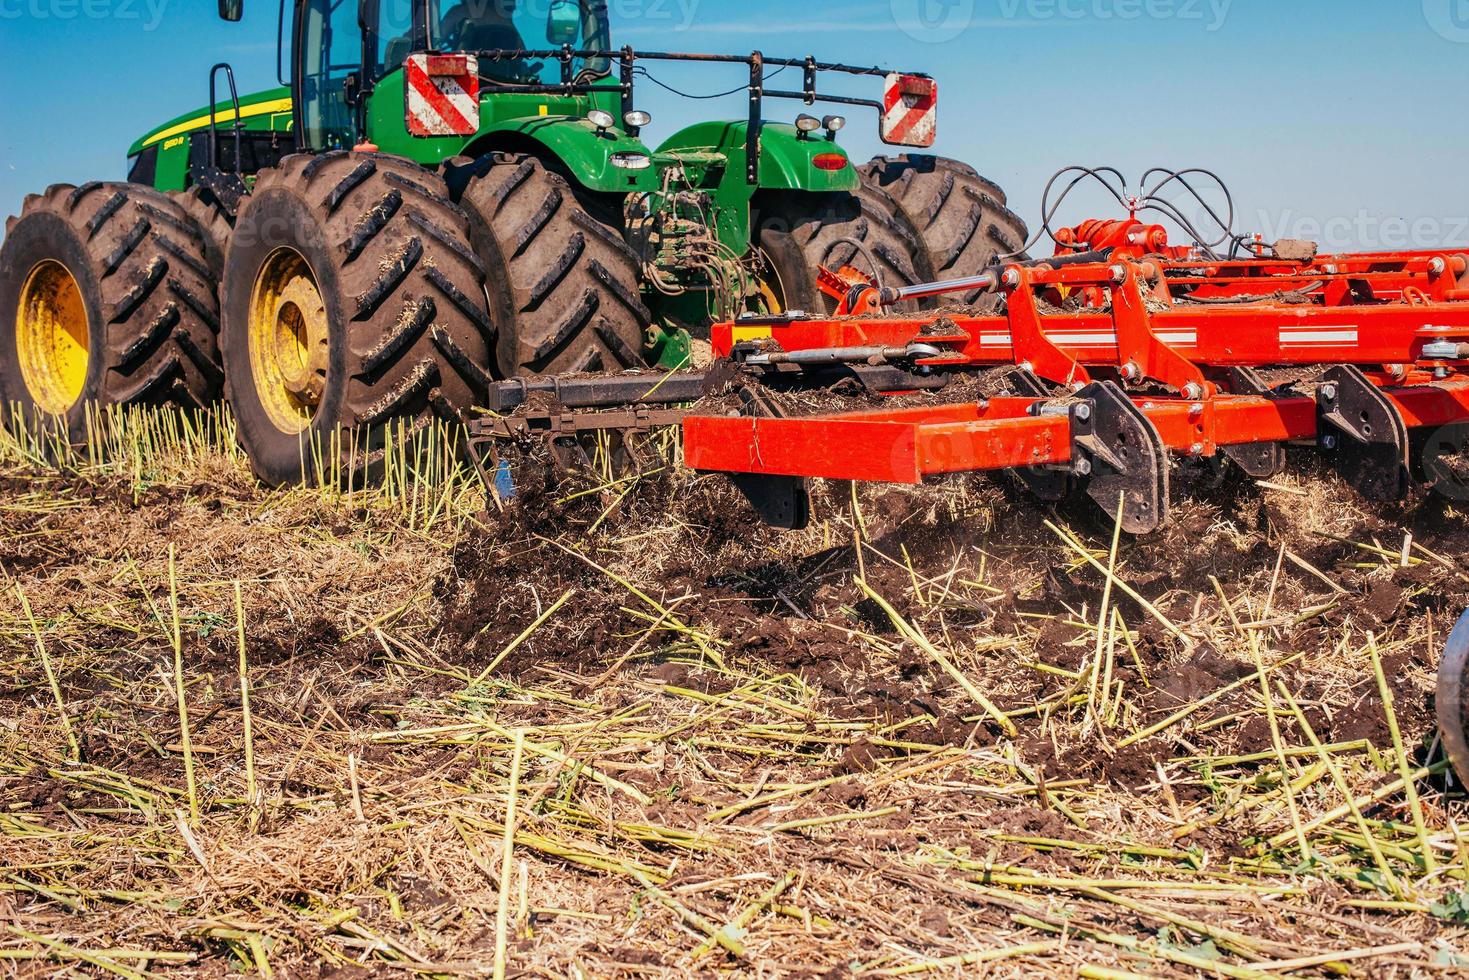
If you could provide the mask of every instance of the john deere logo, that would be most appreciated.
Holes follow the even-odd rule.
[[[1469,43],[1469,0],[1423,0],[1424,15],[1430,27],[1441,36],[1450,41],[1457,43]]]
[[[972,22],[976,0],[890,0],[892,13],[896,24],[905,33],[916,40],[927,43],[942,43],[959,37]]]

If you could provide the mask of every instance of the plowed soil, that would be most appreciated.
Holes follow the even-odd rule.
[[[549,489],[500,514],[463,478],[402,495],[263,491],[232,452],[203,453],[154,472],[127,460],[66,473],[0,450],[0,973],[317,976],[506,973],[555,977],[952,975],[1021,976],[1430,976],[1469,969],[1465,803],[1435,740],[1433,677],[1448,629],[1469,604],[1469,542],[1463,510],[1435,496],[1371,507],[1309,457],[1269,488],[1234,473],[1178,473],[1174,521],[1165,532],[1112,545],[1112,527],[1081,504],[1046,510],[1004,479],[958,478],[915,489],[818,485],[813,526],[800,534],[763,529],[725,481],[667,469],[630,487]]]

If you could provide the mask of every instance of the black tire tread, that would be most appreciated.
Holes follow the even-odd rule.
[[[932,255],[935,273],[940,280],[976,275],[993,265],[1000,255],[1021,252],[1030,235],[1024,221],[1006,205],[1006,196],[999,186],[964,163],[947,158],[921,154],[907,154],[893,157],[879,156],[858,169],[865,184],[885,190],[919,231]],[[951,296],[950,301],[984,304],[992,299],[976,292]]]
[[[470,214],[476,228],[475,248],[484,259],[501,340],[497,359],[500,376],[620,370],[642,366],[642,339],[653,318],[641,298],[641,267],[620,233],[621,215],[529,154],[497,152],[475,159],[452,160],[446,171],[457,200]]]
[[[763,235],[787,236],[801,256],[795,268],[776,269],[786,293],[786,306],[827,313],[833,311],[837,302],[815,289],[816,271],[822,265],[834,271],[848,265],[866,274],[876,276],[884,286],[903,286],[933,280],[934,270],[928,248],[905,213],[886,192],[863,183],[856,191],[823,193],[785,192],[764,195],[757,201],[757,221]],[[896,312],[913,313],[921,307],[911,302],[896,307]],[[877,266],[870,270],[863,249]],[[774,250],[766,249],[772,260]],[[852,241],[863,243],[861,250]]]
[[[168,196],[185,212],[189,228],[202,240],[205,262],[217,283],[222,276],[227,249],[234,230],[234,220],[220,203],[211,191],[199,185],[195,185],[183,191],[170,192]]]
[[[43,194],[27,196],[21,214],[7,222],[8,232],[43,213],[63,220],[84,247],[101,290],[100,301],[104,323],[92,327],[105,330],[104,369],[99,390],[85,393],[87,400],[101,405],[168,404],[200,409],[215,403],[220,392],[217,286],[205,259],[204,242],[180,204],[161,192],[139,184],[97,181],[79,185],[55,184]]]

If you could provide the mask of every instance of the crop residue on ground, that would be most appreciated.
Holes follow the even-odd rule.
[[[1433,741],[1432,673],[1447,630],[1469,602],[1464,513],[1432,498],[1370,508],[1334,477],[1310,468],[1267,489],[1232,475],[1180,502],[1167,532],[1131,541],[1079,509],[1045,510],[1003,481],[951,480],[920,489],[818,487],[814,526],[796,535],[762,529],[722,480],[663,471],[635,485],[552,491],[510,515],[486,514],[472,475],[439,465],[422,481],[406,470],[373,492],[266,491],[251,481],[224,428],[194,429],[136,416],[108,434],[106,449],[58,468],[22,440],[0,435],[0,973],[24,975],[68,968],[87,974],[430,975],[669,976],[690,975],[1418,976],[1469,966],[1466,804]]]

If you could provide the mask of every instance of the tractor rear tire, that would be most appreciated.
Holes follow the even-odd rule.
[[[966,164],[951,159],[929,155],[913,154],[894,157],[878,156],[860,169],[863,182],[888,192],[919,231],[930,252],[938,279],[951,279],[977,275],[992,266],[1002,255],[1021,259],[1030,234],[1023,220],[1006,206],[1006,197],[1001,188]],[[999,302],[995,296],[976,291],[951,295],[950,301],[983,306]]]
[[[933,280],[934,271],[928,250],[911,221],[885,191],[864,185],[854,192],[778,192],[762,195],[756,202],[755,213],[758,241],[774,275],[776,291],[784,308],[818,314],[834,312],[837,302],[817,288],[817,271],[823,265],[834,272],[848,265],[888,286],[904,286]],[[900,314],[918,312],[920,304],[909,301],[892,309]]]
[[[444,174],[457,200],[468,212],[475,251],[485,261],[487,294],[498,334],[496,360],[500,377],[604,371],[613,372],[646,366],[642,346],[653,317],[641,298],[641,264],[623,237],[620,206],[581,189],[531,155],[496,151],[480,158],[451,161]]]
[[[177,204],[160,192],[136,184],[95,182],[79,186],[57,185],[26,199],[20,216],[9,219],[0,258],[0,404],[18,407],[27,418],[50,418],[74,444],[86,440],[88,407],[172,404],[199,409],[215,403],[222,382],[216,335],[220,326],[215,288],[195,226]]]
[[[469,247],[467,220],[438,176],[405,159],[376,153],[338,151],[315,155],[293,155],[261,173],[237,220],[223,282],[221,345],[229,399],[237,418],[239,438],[258,477],[273,485],[377,476],[389,438],[413,437],[439,420],[457,424],[483,399],[490,376],[493,330],[484,305],[482,265]]]
[[[196,185],[184,191],[172,192],[168,195],[185,211],[194,222],[203,242],[205,256],[209,267],[217,282],[222,279],[225,257],[234,228],[234,220],[209,189]]]

